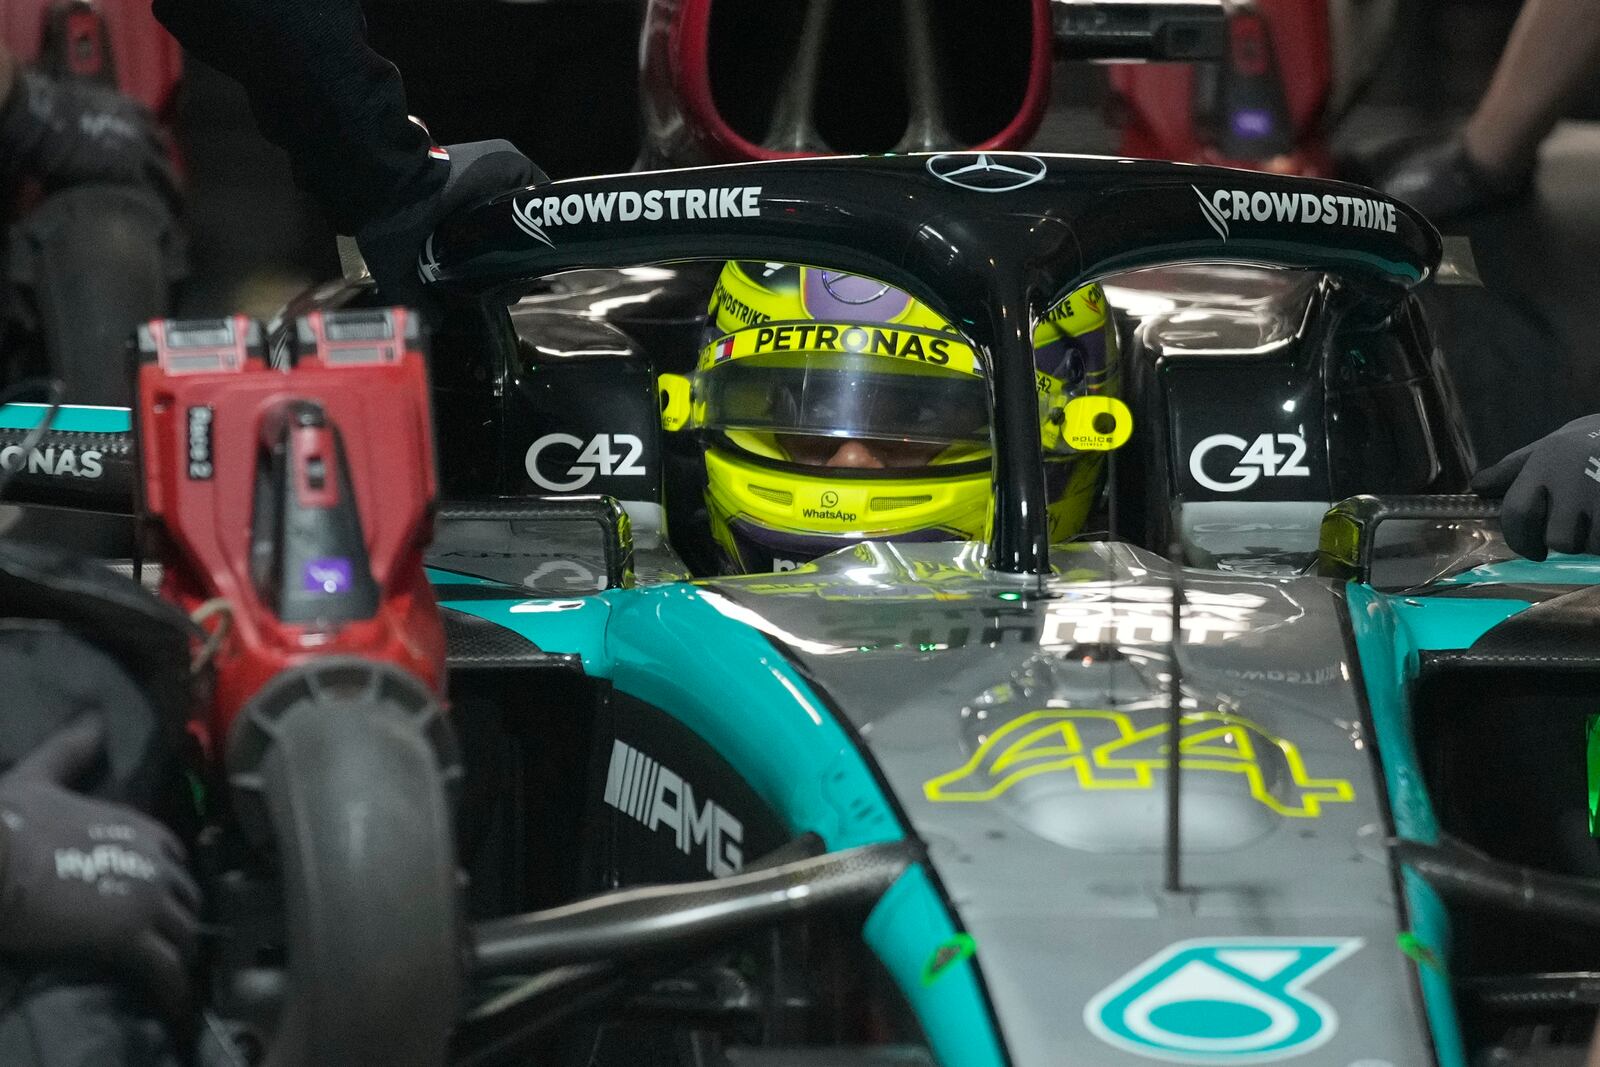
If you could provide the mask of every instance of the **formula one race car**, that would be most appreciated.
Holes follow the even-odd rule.
[[[429,564],[449,649],[449,719],[460,748],[465,994],[448,1040],[450,1063],[783,1064],[1337,1063],[1568,1063],[1593,1026],[1593,932],[1600,920],[1594,740],[1593,560],[1510,561],[1480,501],[1447,496],[1471,464],[1411,291],[1439,268],[1439,237],[1405,206],[1339,183],[1141,161],[960,153],[779,162],[563,181],[502,197],[445,223],[427,246],[423,270],[450,308],[433,340],[432,377],[444,496]],[[982,537],[863,541],[781,572],[684,581],[672,455],[660,427],[751,401],[784,362],[751,359],[739,335],[703,337],[705,302],[726,262],[806,266],[903,290],[955,328],[927,339],[972,352],[993,494]],[[224,869],[211,882],[224,927],[257,939],[215,956],[218,1013],[289,1062],[311,1062],[364,1025],[340,1004],[374,1005],[438,939],[396,924],[384,959],[352,969],[341,924],[291,938],[269,920],[283,887]],[[1034,326],[1095,281],[1125,305],[1123,389],[1135,422],[1109,476],[1110,535],[1054,544]],[[28,456],[13,442],[41,412],[0,411],[18,496],[83,504],[128,489],[116,413],[83,414]],[[1095,450],[1127,437],[1121,408],[1064,406],[1054,449]],[[863,484],[844,473],[806,507],[835,513]],[[437,1036],[385,1051],[385,1063],[436,1063]],[[364,289],[335,284],[297,311],[358,304]],[[386,913],[353,899],[324,913],[358,915],[365,935]],[[688,405],[656,376],[694,370]],[[396,999],[388,1017],[416,1027],[425,1016]],[[822,358],[804,383],[821,391],[836,364]],[[316,977],[325,960],[341,960],[339,989]]]

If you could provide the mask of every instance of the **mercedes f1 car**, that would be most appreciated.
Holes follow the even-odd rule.
[[[446,222],[427,247],[423,270],[449,308],[433,341],[432,378],[444,497],[428,563],[449,646],[450,722],[458,742],[463,998],[447,1036],[451,1063],[1102,1065],[1143,1063],[1546,1064],[1583,1046],[1593,1023],[1600,856],[1594,837],[1594,560],[1514,561],[1498,542],[1487,504],[1455,495],[1472,461],[1413,292],[1439,269],[1439,237],[1405,206],[1341,183],[1139,161],[964,153],[761,163],[555,182],[505,196]],[[692,363],[716,267],[727,260],[810,264],[899,286],[955,324],[984,369],[994,492],[986,538],[912,544],[869,540],[782,573],[692,580],[679,507],[654,376]],[[381,959],[354,969],[338,923],[293,938],[272,921],[285,874],[235,856],[211,878],[219,925],[234,934],[213,956],[217,1012],[292,1063],[349,1045],[353,1002],[413,1026],[439,1011],[405,1002],[407,968],[436,964],[436,938],[395,923]],[[1121,302],[1132,438],[1108,473],[1106,534],[1051,544],[1031,325],[1091,280]],[[16,493],[43,502],[90,504],[129,490],[124,412],[70,410],[31,454],[14,442],[42,413],[15,406],[0,413]],[[336,283],[299,310],[360,304],[364,288]],[[368,934],[388,911],[345,902]],[[343,987],[317,981],[320,962],[337,959]]]

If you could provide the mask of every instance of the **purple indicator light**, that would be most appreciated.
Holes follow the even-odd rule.
[[[347,591],[350,587],[352,580],[352,568],[350,560],[344,557],[330,557],[311,560],[305,564],[302,579],[303,589],[307,592],[318,592],[326,594],[335,594]]]
[[[1233,114],[1232,124],[1235,134],[1242,137],[1264,137],[1272,132],[1274,125],[1272,112],[1261,109],[1241,109]]]

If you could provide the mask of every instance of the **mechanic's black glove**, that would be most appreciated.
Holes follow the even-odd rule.
[[[0,166],[8,179],[23,175],[41,178],[47,190],[95,182],[152,188],[176,206],[179,188],[159,131],[150,113],[135,101],[106,88],[68,79],[61,81],[24,67],[18,71],[14,88],[0,115]]]
[[[184,868],[184,851],[176,838],[158,823],[127,807],[83,796],[66,788],[100,760],[106,736],[99,719],[87,716],[61,730],[0,778],[0,954],[35,965],[105,968],[145,987],[168,1017],[181,1020],[187,1010],[201,896]]]
[[[437,224],[455,210],[549,178],[508,141],[499,139],[448,146],[450,174],[441,190],[429,198],[365,226],[356,236],[361,253],[386,300],[420,307],[425,293],[418,267],[419,256]]]
[[[1473,491],[1483,497],[1503,497],[1501,520],[1506,542],[1514,551],[1530,559],[1543,560],[1549,552],[1600,554],[1600,414],[1572,421],[1550,435],[1507,456],[1498,463],[1478,473],[1471,482]]]

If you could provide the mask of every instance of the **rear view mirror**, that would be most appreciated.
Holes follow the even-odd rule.
[[[657,383],[660,402],[662,428],[670,433],[681,430],[687,423],[690,415],[691,399],[691,381],[686,377],[674,374],[660,374]]]
[[[1118,450],[1130,439],[1133,431],[1133,419],[1129,407],[1120,400],[1109,396],[1092,395],[1075,398],[1065,405],[1061,436],[1062,442],[1071,449],[1082,452],[1100,452]]]
[[[1397,583],[1374,581],[1374,561],[1379,555],[1379,527],[1387,523],[1400,522],[1428,525],[1448,531],[1456,525],[1489,522],[1498,517],[1499,503],[1470,495],[1384,496],[1361,495],[1335,503],[1322,520],[1314,572],[1322,577],[1387,587]],[[1450,537],[1439,562],[1425,558],[1438,553],[1426,547],[1427,538],[1419,538],[1412,529],[1412,543],[1390,563],[1415,563],[1420,552],[1422,570],[1401,585],[1420,584],[1437,576],[1439,563],[1462,554],[1461,542],[1472,548],[1471,538]]]

